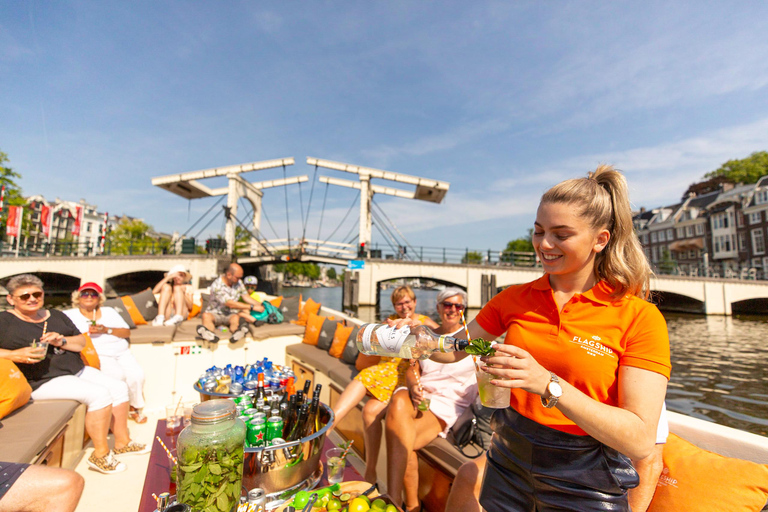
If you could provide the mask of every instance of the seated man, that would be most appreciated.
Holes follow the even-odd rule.
[[[237,342],[244,338],[248,331],[246,322],[252,322],[256,321],[250,316],[249,311],[263,311],[262,304],[250,297],[241,281],[243,274],[242,266],[232,262],[227,268],[224,274],[216,279],[210,286],[210,293],[207,306],[202,315],[202,325],[197,328],[197,333],[200,338],[216,344],[220,339],[215,333],[216,326],[227,325],[232,333],[230,340],[231,344]]]
[[[83,477],[71,470],[38,465],[10,463],[0,461],[0,512],[73,512],[76,508],[82,493],[84,485]]]

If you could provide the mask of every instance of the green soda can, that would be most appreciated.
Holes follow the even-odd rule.
[[[247,441],[251,447],[262,447],[266,446],[267,437],[266,422],[262,419],[255,419],[247,423]]]
[[[244,412],[243,410],[243,414],[252,418],[253,418],[258,411],[254,408],[247,408]]]
[[[283,421],[281,417],[277,416],[273,416],[267,419],[267,424],[266,437],[268,441],[278,438],[282,437],[283,425]]]

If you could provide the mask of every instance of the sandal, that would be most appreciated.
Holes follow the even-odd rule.
[[[129,418],[136,422],[136,423],[141,424],[146,423],[148,419],[141,411],[135,410],[133,410],[129,412]]]

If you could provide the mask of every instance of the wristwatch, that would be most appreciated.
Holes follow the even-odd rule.
[[[62,338],[62,341],[60,346],[62,347],[66,346],[67,342],[66,338]]]
[[[113,329],[112,328],[108,328],[106,332],[107,332],[107,334],[111,335],[113,333]]]
[[[558,378],[554,373],[550,371],[551,379],[547,386],[547,395],[546,399],[544,394],[541,397],[541,402],[544,408],[551,408],[555,406],[562,395],[563,391]]]

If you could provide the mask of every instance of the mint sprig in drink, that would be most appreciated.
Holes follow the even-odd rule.
[[[492,379],[502,380],[501,378],[485,372],[482,368],[486,366],[485,362],[475,359],[476,374],[480,399],[483,406],[491,408],[505,408],[509,406],[510,402],[510,388],[500,387],[491,383]],[[493,346],[493,342],[487,341],[482,338],[476,338],[471,340],[469,345],[464,349],[467,353],[474,356],[487,357],[494,356],[496,352]]]

